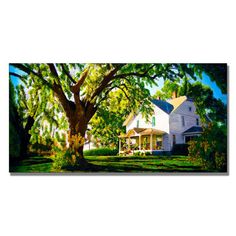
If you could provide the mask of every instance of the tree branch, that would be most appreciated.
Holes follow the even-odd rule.
[[[100,95],[100,94],[107,86],[110,81],[116,77],[114,76],[118,70],[123,66],[121,65],[122,66],[118,66],[112,69],[108,74],[104,76],[104,78],[101,83],[100,85],[95,91],[91,97],[91,102],[96,96]]]
[[[64,66],[64,64],[58,64],[61,66],[62,70],[67,76],[69,78],[71,82],[75,84],[76,82],[73,78],[70,73]]]
[[[109,83],[114,77],[113,77],[118,70],[124,65],[122,64],[120,64],[118,65],[109,71],[107,75],[105,75],[100,85],[95,91],[90,100],[90,101],[87,102],[85,108],[86,113],[86,117],[87,121],[89,121],[95,113],[97,111],[98,105],[98,103],[95,107],[95,104],[92,102],[91,102],[96,96],[100,95],[101,92],[107,87]]]
[[[32,74],[38,77],[43,84],[51,88],[52,88],[52,85],[46,80],[42,77],[42,75],[32,70],[28,67],[22,64],[16,63],[12,63],[11,65],[16,68],[17,68],[22,71],[26,73],[27,74]]]
[[[48,65],[51,72],[51,73],[56,80],[57,80],[58,84],[61,84],[59,75],[58,74],[57,70],[53,63],[49,63],[46,65]]]
[[[128,100],[130,100],[129,96],[127,94],[123,88],[120,87],[123,86],[128,90],[127,86],[124,84],[119,84],[121,85],[116,85],[109,88],[105,93],[103,97],[104,98],[102,98],[98,101],[96,105],[96,110],[101,103],[103,101],[106,99],[109,93],[110,92],[115,88],[117,88],[121,90],[122,90],[122,91],[125,95]]]
[[[125,90],[128,90],[127,86],[125,84],[121,84],[118,88],[122,90],[128,100],[130,101],[130,99],[126,92],[123,88],[120,87],[123,86],[127,89]]]
[[[88,74],[89,70],[88,68],[81,74],[80,78],[76,84],[70,87],[71,92],[75,93],[79,93],[80,91],[80,89],[84,82]]]
[[[18,74],[13,72],[9,72],[9,75],[12,76],[19,78],[25,85],[26,83],[26,82],[24,78],[22,78],[24,77]]]
[[[31,73],[39,78],[42,83],[50,88],[54,91],[60,102],[67,115],[67,117],[71,116],[71,110],[72,102],[67,99],[60,84],[56,84],[56,83],[51,84],[47,81],[45,80],[41,74],[42,73],[36,72],[34,71],[22,64],[10,64],[13,66],[28,74],[32,74]],[[50,70],[53,75],[59,78],[58,74],[53,64],[48,64]]]
[[[70,103],[65,94],[63,90],[60,82],[60,78],[57,72],[56,68],[53,63],[48,63],[49,68],[52,74],[56,79],[59,82],[57,83],[53,83],[53,90],[56,94],[63,107],[63,108],[69,117],[70,109]]]

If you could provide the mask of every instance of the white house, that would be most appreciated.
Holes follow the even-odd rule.
[[[186,96],[176,97],[174,92],[174,97],[167,101],[156,99],[152,99],[154,113],[150,115],[148,122],[145,118],[143,118],[141,113],[136,114],[132,113],[128,116],[123,125],[126,126],[126,134],[120,135],[119,138],[119,152],[121,153],[128,150],[142,150],[149,151],[152,153],[157,153],[161,151],[170,152],[175,144],[182,144],[186,143],[194,137],[199,135],[202,133],[202,129],[199,115],[196,114],[196,108],[192,99],[187,98]]]

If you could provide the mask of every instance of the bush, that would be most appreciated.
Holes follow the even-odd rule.
[[[61,171],[63,169],[75,168],[77,165],[76,157],[75,154],[73,154],[71,150],[67,149],[69,150],[64,151],[60,151],[55,155],[53,160],[52,171],[57,172]]]
[[[187,156],[188,154],[188,146],[190,145],[186,144],[175,144],[172,149],[172,154],[175,155],[183,155]]]
[[[214,124],[210,123],[207,128],[205,126],[203,133],[197,140],[192,141],[188,142],[190,143],[189,148],[189,157],[190,155],[192,161],[198,161],[202,165],[203,169],[208,170],[218,171],[225,172],[227,171],[227,128],[225,125],[219,126],[218,124]]]
[[[104,148],[99,148],[95,149],[89,150],[84,151],[84,156],[113,156],[118,154],[118,149]]]

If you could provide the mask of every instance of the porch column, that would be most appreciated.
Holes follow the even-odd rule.
[[[152,144],[153,141],[152,137],[153,138],[152,133],[151,132],[150,139],[150,149],[152,152],[153,148],[153,142]]]
[[[121,151],[121,139],[119,137],[119,154]]]
[[[139,150],[141,150],[141,135],[139,135]]]

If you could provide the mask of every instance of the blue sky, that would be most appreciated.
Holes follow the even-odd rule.
[[[213,91],[213,93],[215,98],[220,99],[226,104],[227,102],[227,96],[226,94],[222,94],[221,90],[219,88],[216,83],[211,81],[209,77],[204,73],[203,72],[203,76],[202,83],[209,86]]]
[[[20,75],[24,75],[25,73],[22,71],[18,69],[13,67],[14,66],[9,66],[9,72],[12,72]],[[16,86],[22,83],[20,79],[18,77],[12,76],[11,75],[11,80],[14,85],[15,86]]]

